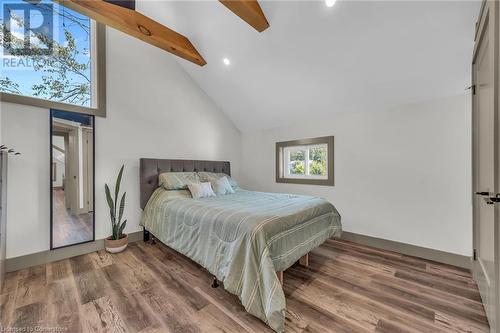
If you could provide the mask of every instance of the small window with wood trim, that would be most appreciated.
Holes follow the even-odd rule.
[[[279,142],[276,143],[276,182],[283,183],[289,183],[334,186],[333,169],[334,162],[333,155],[334,136]]]

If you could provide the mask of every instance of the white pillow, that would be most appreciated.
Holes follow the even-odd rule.
[[[200,176],[200,181],[204,182],[211,181],[208,179],[212,178],[219,179],[223,177],[226,177],[233,188],[238,188],[239,186],[238,182],[226,174],[224,173],[203,172],[198,172],[199,178]]]
[[[199,198],[209,197],[216,196],[212,189],[211,184],[208,182],[204,183],[196,184],[190,184],[188,185],[188,189],[190,190],[192,197],[196,199]]]
[[[234,194],[235,193],[232,187],[227,178],[228,177],[223,177],[219,179],[211,178],[210,177],[210,182],[214,191],[218,195]]]

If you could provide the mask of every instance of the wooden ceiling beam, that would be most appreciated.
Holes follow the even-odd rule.
[[[259,32],[266,30],[270,26],[257,0],[219,0],[222,4],[243,20],[253,27]]]
[[[151,19],[133,10],[125,8],[100,0],[53,0],[56,2],[91,18],[98,22],[102,23],[164,50],[196,64],[202,66],[207,63],[200,54],[186,37]]]

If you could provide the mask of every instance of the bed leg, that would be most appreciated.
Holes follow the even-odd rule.
[[[214,275],[213,279],[212,288],[218,288],[219,286],[219,284],[217,279]]]
[[[283,284],[283,277],[284,279],[283,271],[279,271],[278,273],[277,271],[277,276],[279,281],[282,286]]]
[[[307,254],[300,258],[299,260],[299,264],[305,267],[309,267],[309,255],[307,252]]]
[[[143,232],[143,240],[144,242],[148,242],[150,238],[150,234],[149,231],[147,231],[144,227]]]
[[[156,244],[156,240],[155,236],[151,235],[151,244],[154,245]]]

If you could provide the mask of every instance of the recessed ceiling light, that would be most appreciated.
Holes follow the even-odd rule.
[[[231,63],[229,59],[227,58],[223,58],[223,63],[227,66],[229,66]]]
[[[325,3],[327,7],[333,7],[335,5],[336,1],[337,0],[325,0]]]

